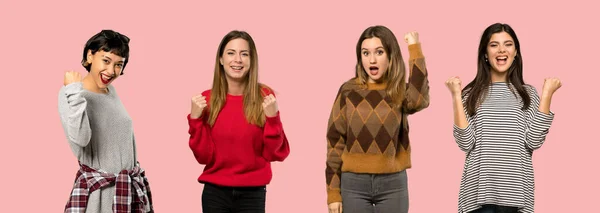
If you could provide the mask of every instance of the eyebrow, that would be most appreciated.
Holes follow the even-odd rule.
[[[110,60],[108,61],[112,61],[112,58],[108,57],[110,56],[104,55],[103,56],[104,58]]]
[[[507,40],[503,42],[506,43],[513,42],[514,44],[514,41],[512,40]],[[489,42],[490,44],[495,43],[501,43],[498,41],[491,41]]]
[[[236,50],[232,49],[228,49],[225,51],[232,51],[236,52]],[[239,52],[249,52],[249,50],[242,50]]]
[[[379,46],[374,49],[383,49],[383,46]],[[361,50],[369,50],[366,48],[361,48]]]
[[[123,62],[127,59],[126,58],[122,58],[122,60],[120,61],[115,62],[117,63],[125,63]],[[110,60],[111,62],[112,60],[112,58],[108,57],[110,56],[104,55],[103,56],[103,57]]]

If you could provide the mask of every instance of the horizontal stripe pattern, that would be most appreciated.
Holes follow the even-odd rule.
[[[532,152],[541,146],[544,141],[553,120],[554,113],[546,114],[539,111],[539,96],[533,87],[526,85],[526,89],[531,97],[531,103],[529,108],[521,111],[522,101],[511,84],[503,83],[493,83],[489,88],[487,96],[473,117],[468,117],[468,126],[462,129],[454,125],[454,137],[460,149],[466,152],[466,158],[460,187],[458,213],[474,211],[485,204],[519,207],[520,212],[533,212],[534,202],[534,176],[532,164]],[[467,99],[463,97],[463,102]]]

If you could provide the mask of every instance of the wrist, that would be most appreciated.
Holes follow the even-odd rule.
[[[542,98],[552,98],[553,94],[553,92],[547,91],[543,91],[541,97]]]
[[[452,98],[457,99],[462,99],[461,94],[461,92],[452,92]]]
[[[273,118],[278,116],[279,112],[279,111],[274,112],[276,113],[270,114],[271,113],[267,114],[265,112],[265,116],[268,118]]]

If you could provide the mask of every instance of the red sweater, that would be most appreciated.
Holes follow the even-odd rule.
[[[197,180],[202,183],[210,183],[223,186],[239,187],[248,186],[264,186],[271,182],[272,174],[270,161],[282,161],[288,156],[290,151],[289,144],[283,130],[278,111],[276,117],[267,117],[263,128],[250,124],[246,121],[243,109],[243,96],[234,96],[228,94],[224,105],[212,127],[207,122],[208,115],[206,110],[199,119],[191,119],[188,114],[189,132],[190,136],[189,145],[198,163],[206,165],[203,172]],[[202,93],[208,102],[210,98],[210,89]],[[267,95],[273,92],[265,90]]]

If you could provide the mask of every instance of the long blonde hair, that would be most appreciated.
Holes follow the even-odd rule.
[[[262,106],[263,98],[261,88],[266,87],[258,82],[258,56],[255,44],[252,38],[247,32],[234,30],[225,35],[219,45],[215,60],[215,64],[213,84],[209,101],[209,112],[208,123],[212,126],[215,122],[219,113],[224,105],[227,95],[228,85],[224,68],[220,63],[220,59],[224,53],[225,46],[232,40],[240,38],[248,42],[250,50],[250,67],[248,72],[244,78],[243,104],[245,117],[249,123],[263,127],[265,122],[265,117]]]
[[[365,86],[369,77],[364,69],[361,58],[361,45],[364,40],[376,37],[380,39],[387,54],[389,62],[387,70],[382,79],[387,83],[386,93],[392,99],[392,107],[396,108],[400,108],[404,100],[404,93],[406,88],[405,73],[405,65],[402,57],[400,48],[396,38],[392,31],[387,28],[386,26],[377,26],[372,26],[368,28],[362,33],[356,46],[357,63],[356,68],[356,79],[359,84]]]

